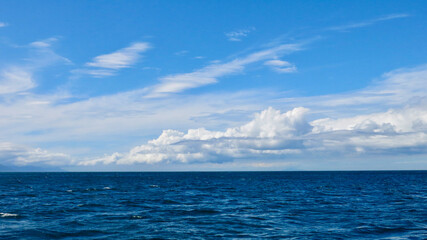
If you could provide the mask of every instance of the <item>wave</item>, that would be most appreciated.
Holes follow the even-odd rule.
[[[5,218],[14,218],[19,217],[19,214],[9,213],[4,213],[0,212],[0,217]]]

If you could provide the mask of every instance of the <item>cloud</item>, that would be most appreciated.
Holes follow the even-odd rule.
[[[189,129],[186,133],[175,130],[164,130],[159,137],[150,141],[146,144],[133,148],[127,153],[116,153],[112,155],[80,162],[79,165],[110,164],[124,164],[145,163],[150,164],[164,162],[169,163],[173,162],[188,163],[213,162],[218,163],[240,159],[255,159],[286,158],[310,154],[326,154],[332,156],[337,153],[343,157],[356,154],[393,154],[397,152],[403,154],[412,154],[427,153],[427,104],[414,107],[399,109],[393,109],[385,112],[342,119],[319,119],[309,122],[305,119],[309,109],[301,107],[296,108],[284,113],[271,107],[255,115],[253,120],[239,127],[229,128],[224,131],[210,131],[203,128]]]
[[[2,70],[0,74],[0,95],[4,94],[8,94],[22,92],[34,88],[36,85],[32,77],[32,73],[25,69],[18,67],[11,67]]]
[[[8,24],[4,22],[0,22],[0,28],[8,26]]]
[[[30,43],[30,46],[40,48],[47,48],[51,47],[53,43],[57,42],[58,40],[59,39],[53,37],[51,38],[50,38],[38,41],[33,41],[35,42]]]
[[[12,165],[19,166],[23,166],[31,164],[54,165],[65,165],[70,163],[72,159],[68,155],[61,153],[52,153],[42,149],[38,148],[30,148],[25,146],[19,145],[14,144],[9,142],[0,142],[0,164]]]
[[[116,74],[118,70],[125,68],[129,68],[137,62],[143,52],[144,52],[151,48],[150,44],[146,42],[136,42],[125,48],[116,51],[112,53],[102,55],[95,57],[92,61],[85,64],[87,68],[79,69],[75,69],[71,71],[74,74],[80,75],[81,74],[86,74],[90,75],[94,77],[101,78],[114,75]]]
[[[196,128],[217,129],[224,129],[244,123],[253,112],[262,110],[269,106],[279,109],[285,110],[300,106],[312,109],[310,118],[325,119],[344,119],[379,112],[386,112],[390,109],[398,109],[405,105],[414,106],[427,96],[427,65],[414,68],[397,70],[385,74],[371,85],[363,89],[346,93],[306,97],[289,97],[289,93],[283,93],[269,89],[258,89],[251,91],[193,94],[185,95],[173,95],[167,98],[143,98],[149,90],[143,89],[103,96],[87,98],[75,97],[62,92],[52,95],[29,94],[21,95],[4,102],[0,102],[0,130],[3,136],[8,136],[8,141],[23,142],[36,145],[42,142],[63,142],[72,141],[83,146],[85,141],[94,141],[109,142],[113,139],[119,139],[124,145],[133,143],[125,139],[136,139],[142,135],[151,136],[171,126],[179,130]],[[104,154],[104,147],[93,149],[89,152],[103,151],[97,154]],[[41,134],[27,134],[36,131]]]
[[[0,95],[20,93],[26,92],[31,89],[32,89],[38,86],[34,77],[34,73],[46,67],[60,62],[69,64],[72,62],[63,57],[58,55],[50,48],[57,39],[55,38],[50,38],[44,40],[33,42],[26,46],[25,47],[30,49],[30,57],[25,59],[25,62],[3,67],[0,71]]]
[[[305,107],[298,107],[284,113],[273,108],[269,108],[255,115],[254,119],[238,127],[227,128],[223,131],[212,131],[202,127],[190,129],[186,131],[164,130],[159,137],[132,149],[127,153],[116,153],[99,158],[82,161],[79,165],[113,164],[156,163],[218,163],[253,160],[265,163],[266,159],[273,161],[284,161],[314,157],[321,155],[330,158],[338,156],[342,158],[361,158],[365,159],[374,157],[398,155],[411,156],[427,154],[427,84],[427,65],[413,68],[396,70],[385,74],[371,85],[363,89],[347,93],[302,98],[276,99],[271,102],[283,107],[297,104],[315,109],[310,112]],[[229,111],[222,117],[215,116],[215,122],[223,121]],[[273,65],[285,66],[280,62],[272,62]],[[366,114],[366,108],[376,112]],[[266,103],[267,99],[262,100]]]
[[[270,66],[274,71],[281,73],[289,73],[296,72],[297,70],[296,66],[293,64],[286,61],[275,59],[273,60],[271,60],[264,62],[264,65]]]
[[[217,131],[210,131],[203,128],[189,130],[185,133],[174,130],[166,130],[156,139],[150,141],[146,144],[134,148],[127,154],[122,154],[116,153],[110,156],[81,162],[80,165],[92,165],[101,162],[105,164],[115,163],[120,164],[147,163],[154,163],[168,161],[188,162],[213,161],[223,161],[227,159],[249,157],[252,155],[267,154],[287,154],[299,152],[294,148],[298,145],[298,141],[294,141],[293,137],[299,135],[309,132],[311,128],[303,118],[308,109],[302,108],[296,108],[283,114],[272,108],[270,108],[255,115],[254,119],[248,123],[239,127],[230,128],[223,132]]]
[[[366,88],[345,93],[306,97],[290,97],[290,93],[264,89],[251,91],[172,95],[167,98],[142,98],[156,92],[156,88],[172,83],[190,83],[190,87],[205,86],[206,82],[197,82],[202,76],[217,81],[221,77],[239,73],[253,63],[265,64],[270,67],[286,67],[289,63],[278,58],[283,55],[301,49],[301,44],[276,46],[235,58],[227,62],[214,62],[203,68],[188,73],[165,76],[172,78],[153,87],[103,96],[92,97],[70,96],[63,92],[47,95],[30,93],[25,90],[18,90],[16,96],[8,96],[0,102],[0,129],[6,140],[36,146],[41,142],[60,145],[73,143],[73,150],[77,144],[84,149],[80,159],[86,159],[87,155],[102,156],[84,161],[79,164],[96,164],[107,163],[111,165],[130,163],[191,163],[200,162],[228,164],[235,160],[241,163],[251,159],[268,167],[270,159],[296,161],[311,154],[358,154],[363,157],[372,154],[381,153],[385,156],[389,153],[411,155],[423,152],[426,125],[425,118],[412,117],[405,120],[405,116],[425,116],[421,103],[427,92],[427,65],[414,68],[396,70],[385,74]],[[262,137],[225,135],[229,129],[236,129],[237,133],[246,132],[240,130],[251,114],[273,105],[269,112],[274,113],[280,109],[280,113],[271,116],[282,116],[288,110],[300,106],[313,109],[303,114],[302,127],[288,125],[290,130],[274,135],[266,134]],[[32,58],[27,66],[16,66],[2,70],[16,69],[27,71],[34,85],[33,72],[37,68],[63,60],[47,53],[51,46],[48,42],[29,45],[44,58]],[[177,142],[160,142],[160,137],[150,141],[145,141],[171,126],[178,130],[165,130],[165,139],[181,139]],[[145,144],[128,152],[116,148],[119,141],[122,146],[135,146],[138,141]],[[259,120],[261,126],[274,126],[282,124]],[[157,93],[164,94],[184,91],[187,87],[172,91]],[[211,121],[195,121],[194,119],[209,119],[209,115],[216,118]],[[198,131],[201,137],[194,139],[189,137]],[[87,68],[96,70],[116,71],[108,68]],[[118,153],[102,155],[113,148]],[[86,144],[91,141],[97,142],[97,146]],[[183,76],[196,79],[188,81]],[[404,124],[397,122],[403,117]]]
[[[372,25],[376,23],[391,20],[401,18],[405,18],[411,16],[407,14],[391,14],[385,16],[360,22],[344,25],[332,27],[331,27],[326,30],[339,31],[345,31],[351,29],[364,27]]]
[[[129,47],[127,47],[119,50],[109,54],[106,54],[95,57],[92,62],[85,63],[86,66],[93,67],[112,69],[116,70],[124,68],[128,68],[136,62],[140,56],[140,53],[144,52],[150,48],[149,44],[145,42],[139,42],[131,44]]]
[[[270,59],[274,59],[282,55],[300,50],[300,44],[283,44],[278,46],[252,53],[244,57],[235,59],[225,63],[213,63],[205,67],[189,73],[177,74],[170,75],[160,78],[160,84],[156,85],[150,89],[150,93],[146,97],[160,97],[168,95],[168,94],[181,92],[186,90],[216,83],[218,78],[243,71],[244,67],[247,65],[257,62]]]
[[[313,135],[318,135],[316,139],[312,139],[313,147],[317,150],[321,149],[331,151],[344,150],[348,151],[380,153],[387,154],[396,152],[414,154],[427,152],[427,108],[425,104],[427,99],[415,106],[393,109],[383,112],[365,115],[360,115],[348,118],[334,119],[327,118],[323,119],[318,119],[312,122],[313,130]]]
[[[242,39],[243,38],[247,36],[250,32],[255,30],[255,28],[250,28],[248,29],[242,29],[226,33],[225,34],[225,35],[229,41],[241,41]]]
[[[412,68],[405,68],[399,69],[386,73],[367,87],[359,90],[337,94],[331,94],[311,97],[289,98],[285,98],[278,102],[285,102],[289,104],[299,104],[317,109],[317,111],[323,111],[327,109],[331,113],[331,108],[334,108],[334,113],[355,114],[359,111],[366,111],[367,108],[373,111],[383,111],[389,108],[398,108],[406,104],[412,105],[421,99],[427,97],[427,64]]]

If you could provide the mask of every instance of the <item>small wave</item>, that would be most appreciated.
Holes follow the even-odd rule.
[[[102,189],[107,190],[111,190],[113,188],[109,187],[105,187]]]
[[[150,185],[151,188],[159,188],[159,186],[157,185]]]
[[[74,192],[71,190],[66,190],[66,192]]]
[[[7,213],[0,213],[0,217],[4,218],[11,217],[9,218],[14,218],[19,216],[19,214]]]

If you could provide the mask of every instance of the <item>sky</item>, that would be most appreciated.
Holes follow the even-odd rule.
[[[296,170],[427,170],[427,14],[427,1],[97,1],[25,1],[2,1],[0,11],[0,170],[69,171],[247,171]]]

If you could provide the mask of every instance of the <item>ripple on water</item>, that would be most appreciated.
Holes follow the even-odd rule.
[[[413,172],[290,172],[169,173],[22,173],[0,174],[0,239],[166,239],[244,238],[263,239],[269,238],[277,239],[427,239],[427,227],[425,219],[427,215],[427,171]],[[21,183],[10,186],[11,179],[20,179]],[[31,182],[31,188],[21,186]]]

